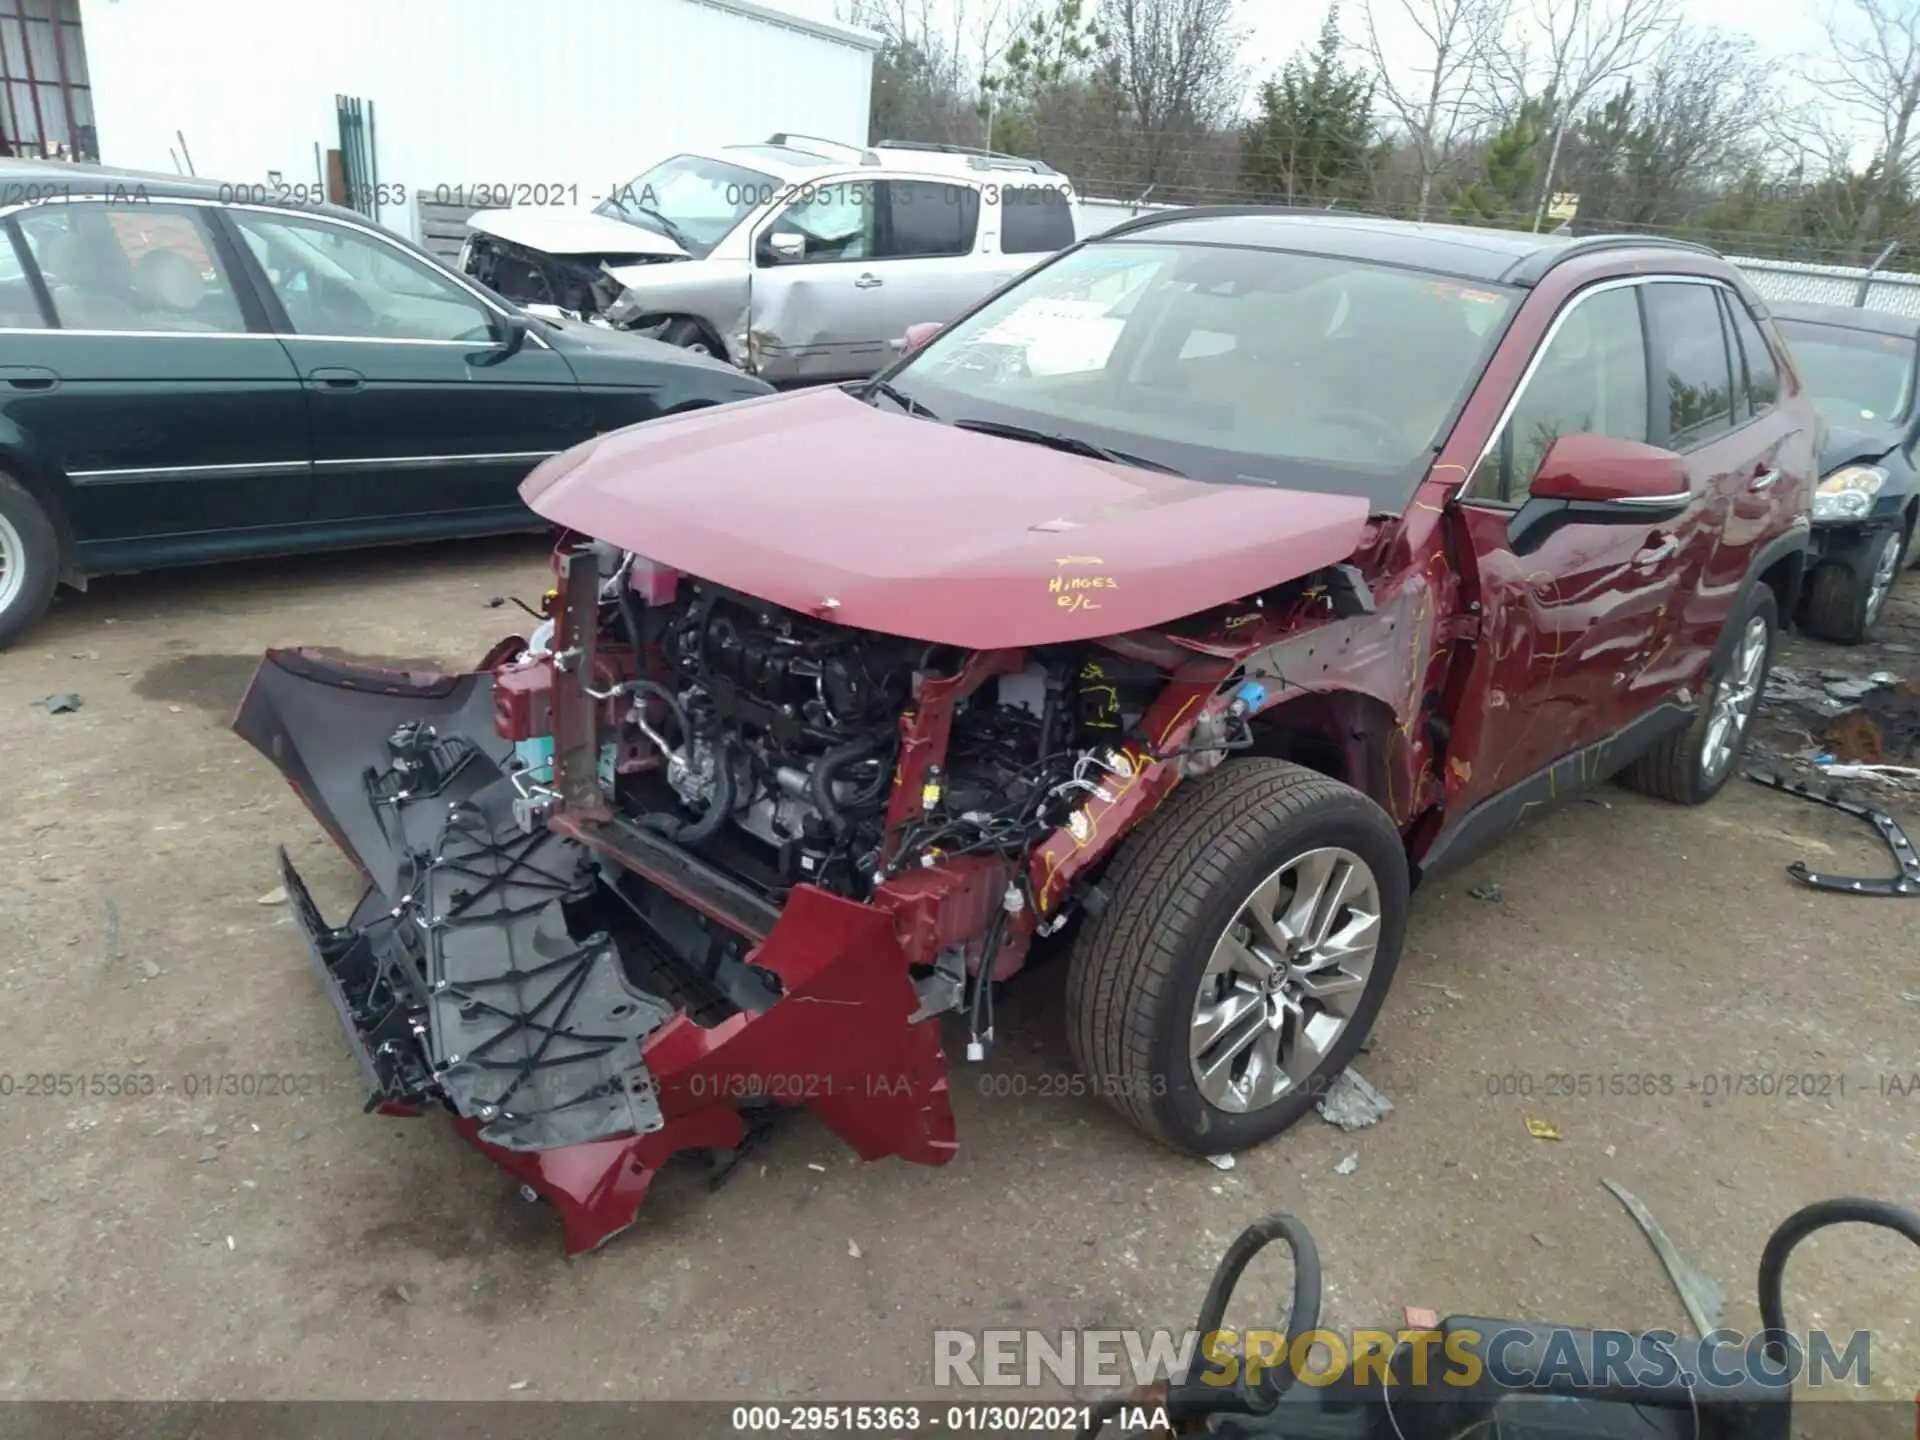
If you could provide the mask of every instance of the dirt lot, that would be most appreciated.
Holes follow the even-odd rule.
[[[1704,810],[1673,809],[1612,788],[1546,815],[1468,874],[1418,897],[1408,959],[1362,1068],[1397,1106],[1381,1125],[1350,1136],[1314,1119],[1225,1172],[1156,1150],[1091,1101],[1041,1093],[1069,1068],[1060,1021],[1062,966],[1041,967],[1001,1005],[1003,1041],[986,1067],[955,1067],[962,1154],[945,1170],[861,1165],[809,1118],[795,1117],[716,1194],[692,1171],[664,1175],[634,1230],[597,1255],[563,1262],[555,1220],[437,1121],[364,1118],[359,1078],[283,907],[259,903],[285,842],[335,915],[352,900],[352,874],[274,772],[223,727],[263,646],[321,642],[359,655],[464,663],[517,620],[488,598],[543,588],[543,544],[512,541],[102,581],[0,659],[4,1053],[0,1081],[0,1398],[883,1397],[928,1391],[935,1328],[1186,1326],[1220,1247],[1249,1219],[1286,1206],[1319,1232],[1334,1324],[1394,1322],[1402,1306],[1686,1330],[1686,1320],[1649,1246],[1599,1180],[1608,1175],[1644,1199],[1687,1257],[1727,1289],[1729,1324],[1753,1327],[1752,1270],[1769,1227],[1801,1203],[1839,1193],[1920,1199],[1920,1093],[1899,1093],[1920,1064],[1920,982],[1913,902],[1811,894],[1786,880],[1786,862],[1884,874],[1885,858],[1859,823],[1741,781]],[[1920,1388],[1919,1259],[1890,1236],[1843,1230],[1804,1246],[1788,1275],[1793,1323],[1874,1330],[1874,1390],[1904,1399]],[[34,1076],[134,1077],[131,1096],[28,1093]],[[1803,663],[1920,670],[1913,648],[1852,657],[1800,647]],[[1809,1076],[1818,1095],[1724,1095],[1759,1074]],[[1895,644],[1920,640],[1919,578],[1895,602]],[[1671,1094],[1613,1097],[1606,1077],[1632,1074]],[[1568,1074],[1599,1076],[1599,1094],[1551,1094]],[[31,702],[70,689],[84,708],[50,715]],[[1559,1141],[1531,1138],[1528,1115],[1557,1125]]]

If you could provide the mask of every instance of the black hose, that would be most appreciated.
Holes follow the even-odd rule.
[[[636,668],[644,663],[644,652],[642,643],[641,626],[637,604],[627,576],[623,572],[618,588],[616,601],[625,631],[634,652]]]
[[[1322,1295],[1321,1266],[1316,1244],[1304,1223],[1289,1215],[1277,1212],[1251,1225],[1232,1243],[1217,1269],[1200,1310],[1195,1332],[1203,1337],[1221,1328],[1225,1310],[1241,1274],[1254,1257],[1276,1239],[1284,1239],[1292,1256],[1294,1279],[1292,1303],[1284,1318],[1286,1335],[1300,1336],[1318,1329]],[[1283,1364],[1265,1369],[1261,1384],[1270,1404],[1275,1403],[1296,1378],[1291,1365]]]
[[[681,845],[699,844],[715,835],[733,812],[735,801],[735,784],[730,746],[724,741],[716,748],[714,780],[708,807],[700,819],[688,825],[681,825],[672,838]]]
[[[832,793],[838,771],[878,753],[886,744],[885,736],[870,733],[829,749],[812,767],[809,779],[810,794],[816,810],[838,836],[844,836],[851,822]]]
[[[1767,1356],[1776,1364],[1785,1364],[1787,1332],[1783,1300],[1784,1267],[1792,1250],[1803,1240],[1820,1229],[1843,1223],[1865,1223],[1891,1229],[1920,1246],[1920,1213],[1883,1201],[1848,1196],[1816,1202],[1791,1215],[1773,1232],[1763,1251],[1758,1274],[1758,1299]]]
[[[1283,1319],[1283,1338],[1309,1334],[1318,1328],[1322,1295],[1321,1267],[1317,1247],[1306,1225],[1291,1215],[1275,1213],[1249,1226],[1232,1242],[1214,1274],[1194,1328],[1200,1340],[1222,1329],[1226,1307],[1244,1270],[1254,1257],[1276,1239],[1286,1241],[1295,1269],[1292,1305]],[[1169,1419],[1176,1421],[1196,1415],[1229,1411],[1262,1415],[1272,1410],[1297,1376],[1285,1361],[1264,1371],[1258,1392],[1250,1391],[1243,1383],[1230,1387],[1199,1382],[1171,1385],[1165,1401]],[[1094,1405],[1078,1440],[1095,1440],[1104,1426],[1132,1401],[1129,1397],[1117,1397]]]

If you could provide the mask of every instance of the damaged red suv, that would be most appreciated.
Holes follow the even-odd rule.
[[[1708,251],[1634,237],[1579,240],[1233,208],[1173,212],[1113,229],[1028,273],[868,382],[768,397],[608,434],[544,463],[522,487],[530,506],[564,529],[546,621],[459,676],[365,670],[298,650],[268,654],[235,723],[290,779],[369,884],[348,922],[325,922],[290,867],[283,876],[329,990],[387,1114],[445,1108],[471,1141],[561,1211],[569,1250],[592,1247],[631,1223],[655,1171],[678,1151],[736,1155],[771,1108],[804,1106],[863,1155],[943,1163],[956,1147],[941,1026],[977,1058],[992,1042],[996,986],[1049,944],[1069,947],[1069,1043],[1087,1084],[1155,1140],[1205,1155],[1256,1145],[1297,1120],[1349,1062],[1378,1014],[1400,957],[1410,887],[1499,839],[1533,806],[1613,776],[1681,804],[1707,801],[1731,774],[1806,557],[1815,427],[1788,354],[1738,272]]]

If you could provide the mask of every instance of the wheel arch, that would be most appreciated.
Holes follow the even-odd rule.
[[[40,458],[11,425],[0,425],[0,472],[13,479],[29,492],[45,511],[54,529],[59,546],[59,582],[78,587],[83,586],[85,577],[78,567],[70,501],[70,481],[60,468]]]
[[[1255,741],[1247,753],[1295,763],[1359,790],[1393,817],[1401,813],[1394,794],[1392,748],[1401,727],[1390,705],[1371,695],[1348,689],[1294,695],[1260,711],[1248,722]]]
[[[1800,600],[1810,573],[1810,533],[1804,529],[1777,538],[1761,549],[1750,568],[1749,585],[1765,585],[1774,592],[1779,626],[1782,630],[1796,623]],[[1730,626],[1722,634],[1715,648],[1714,659],[1716,666],[1724,661],[1733,641]]]

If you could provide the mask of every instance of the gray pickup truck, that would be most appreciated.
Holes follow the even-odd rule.
[[[954,318],[1002,283],[1076,240],[1076,203],[1069,180],[1040,161],[953,146],[895,142],[860,148],[800,135],[774,134],[768,141],[675,155],[613,190],[590,208],[487,210],[471,216],[458,268],[516,303],[647,335],[722,358],[773,383],[817,383],[865,376],[887,361],[909,325]]]

